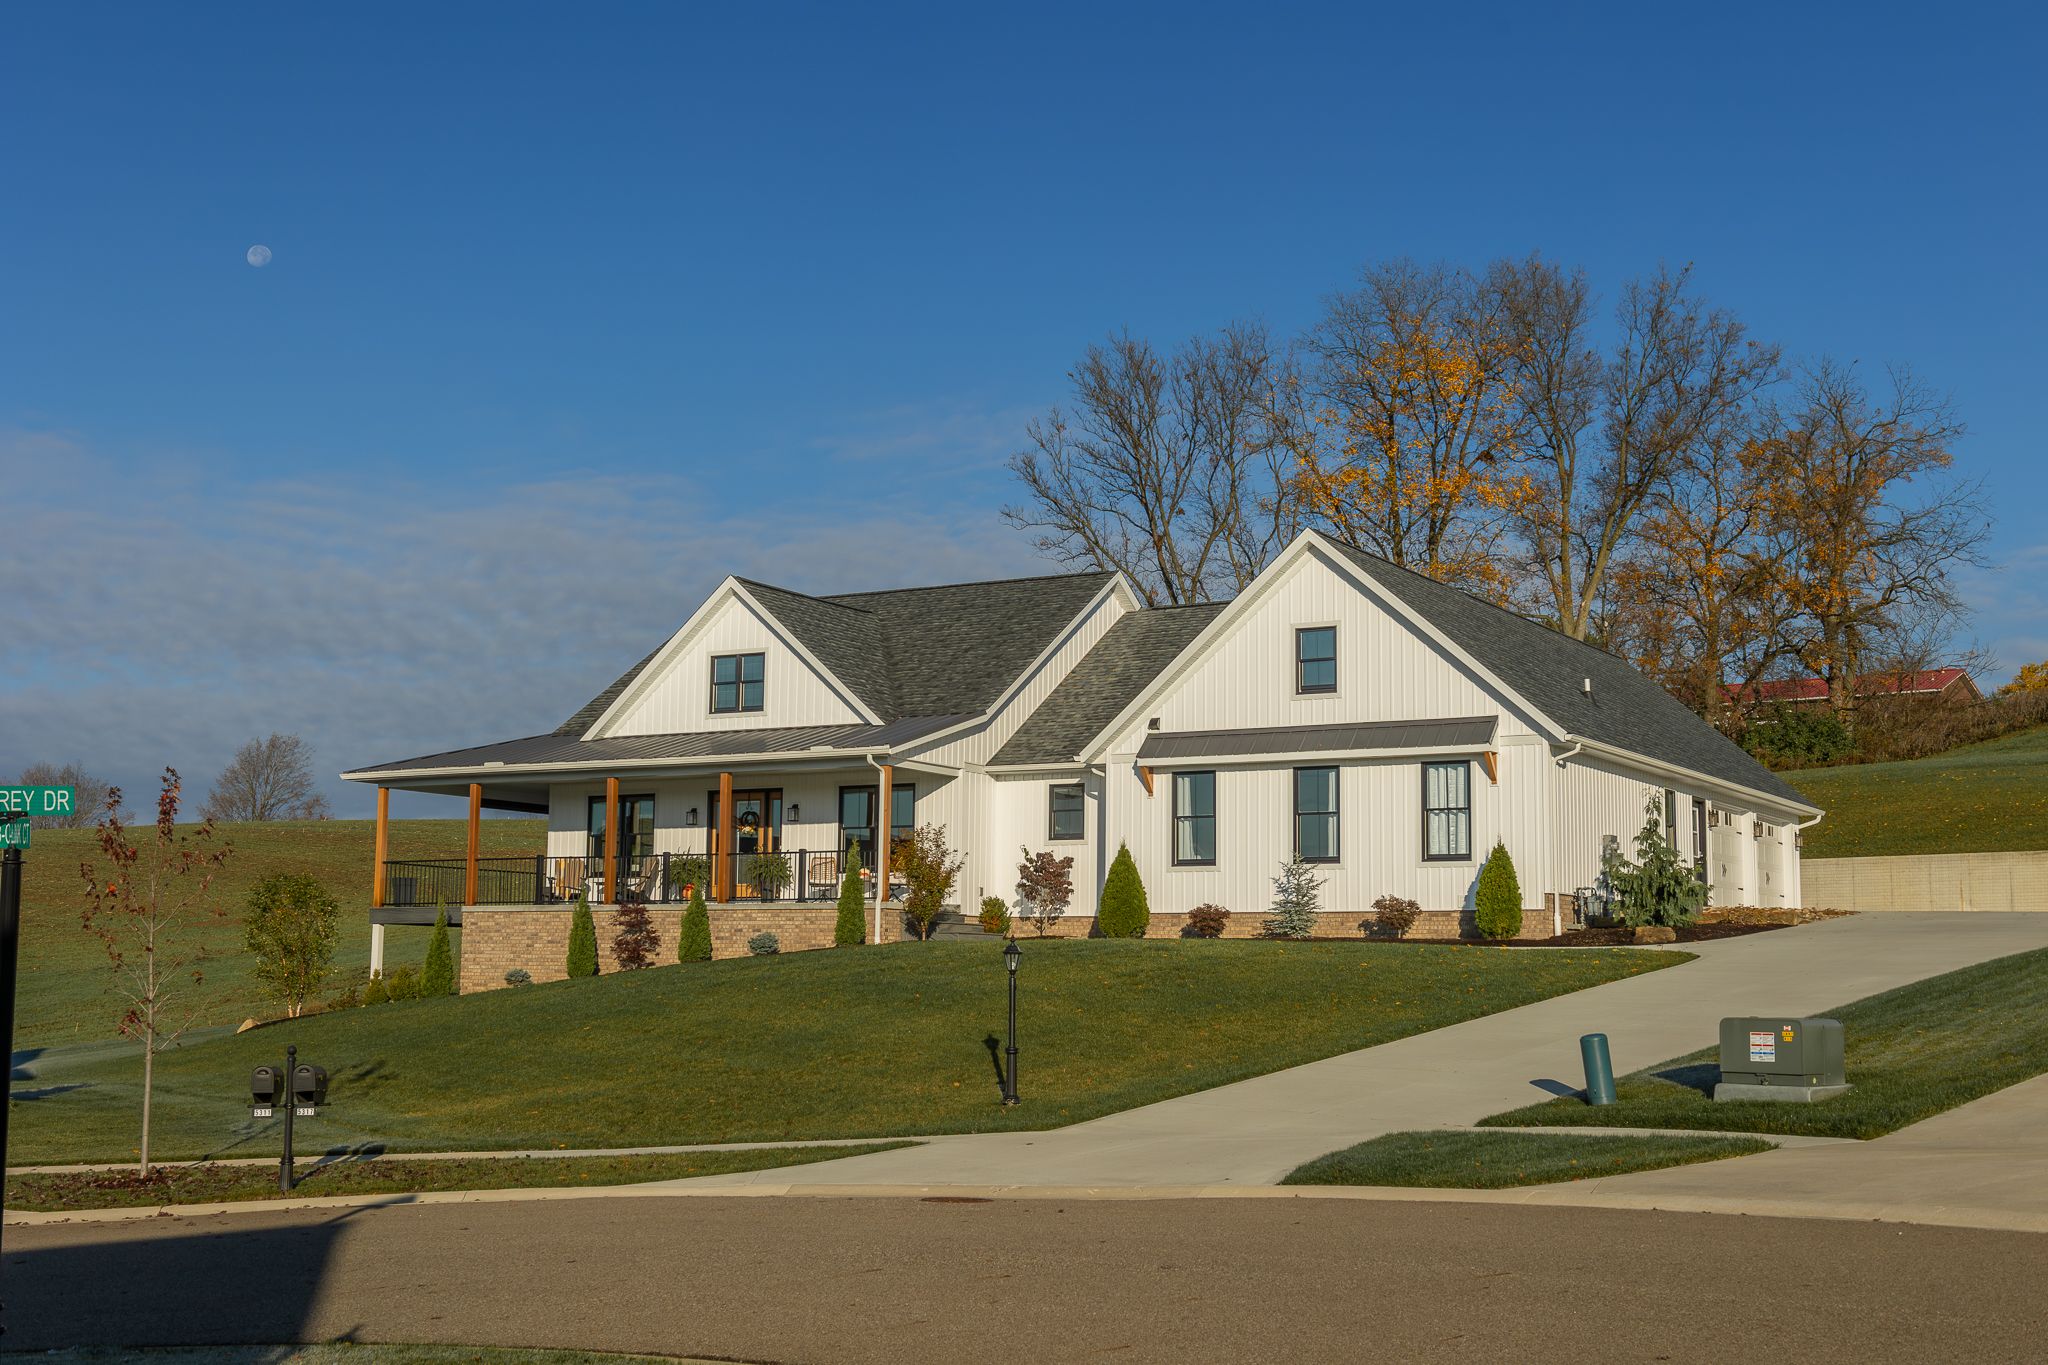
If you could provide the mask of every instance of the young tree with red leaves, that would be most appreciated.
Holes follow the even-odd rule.
[[[186,971],[204,955],[188,934],[199,919],[224,917],[225,908],[209,899],[213,878],[232,850],[225,845],[214,846],[212,821],[180,832],[176,824],[181,789],[177,771],[164,769],[153,838],[136,839],[121,817],[121,790],[109,789],[97,824],[93,857],[80,863],[87,894],[82,926],[103,941],[125,1006],[119,1032],[144,1044],[143,1095],[139,1167],[148,1176],[154,1055],[175,1042],[195,1019],[192,1010],[174,1019],[185,986],[202,980],[199,970]]]
[[[1034,852],[1022,847],[1023,858],[1020,863],[1016,891],[1024,917],[1031,920],[1039,937],[1047,936],[1069,907],[1074,891],[1072,874],[1075,859],[1071,856],[1062,857],[1048,851]]]

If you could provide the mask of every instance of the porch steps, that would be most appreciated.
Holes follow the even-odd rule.
[[[968,919],[958,910],[944,910],[934,921],[931,937],[935,939],[981,939],[989,937],[981,927],[977,919]]]

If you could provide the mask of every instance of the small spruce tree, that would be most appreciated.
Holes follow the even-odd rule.
[[[678,962],[709,961],[713,954],[708,914],[701,883],[694,885],[692,894],[681,923],[678,939]]]
[[[1275,896],[1272,915],[1263,921],[1262,929],[1269,938],[1308,939],[1316,928],[1323,879],[1315,875],[1313,867],[1298,855],[1282,865],[1282,873],[1274,880]]]
[[[586,896],[579,895],[574,909],[566,960],[566,971],[569,978],[590,977],[598,974],[598,953],[594,920]]]
[[[456,975],[445,905],[437,905],[437,915],[422,971],[420,994],[425,998],[453,994],[456,988]]]
[[[1708,901],[1709,889],[1699,874],[1665,835],[1661,798],[1653,795],[1645,807],[1645,823],[1634,840],[1638,861],[1633,864],[1615,848],[1603,858],[1604,877],[1615,893],[1623,919],[1631,925],[1666,925],[1676,927],[1690,923]]]
[[[1488,856],[1479,875],[1475,896],[1475,919],[1478,932],[1487,939],[1508,939],[1516,937],[1522,929],[1522,894],[1512,860],[1502,841],[1498,841]]]
[[[860,865],[858,840],[848,847],[838,900],[834,939],[835,946],[858,946],[866,943],[867,929],[864,888],[859,872]]]
[[[1097,930],[1104,937],[1143,937],[1149,925],[1149,904],[1142,880],[1126,844],[1121,845],[1106,878],[1098,911]]]

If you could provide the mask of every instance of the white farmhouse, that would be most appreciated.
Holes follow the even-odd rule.
[[[1121,574],[1095,573],[816,597],[729,577],[673,635],[553,732],[344,773],[380,788],[372,935],[381,951],[383,925],[428,922],[439,900],[464,924],[463,989],[491,987],[515,966],[540,979],[561,975],[570,904],[581,894],[604,914],[624,896],[647,900],[667,951],[691,885],[703,884],[721,956],[768,929],[789,949],[830,944],[842,870],[857,845],[872,941],[901,937],[901,883],[888,866],[890,839],[935,824],[965,859],[956,901],[970,918],[985,895],[1011,899],[1023,849],[1073,855],[1077,894],[1063,932],[1087,932],[1110,860],[1128,844],[1148,890],[1155,934],[1179,932],[1188,910],[1209,902],[1233,911],[1232,933],[1255,931],[1281,864],[1298,852],[1320,865],[1327,934],[1361,934],[1374,899],[1389,893],[1421,903],[1425,932],[1456,934],[1468,921],[1479,866],[1497,839],[1513,854],[1532,929],[1568,927],[1611,842],[1629,851],[1649,805],[1707,875],[1716,904],[1795,905],[1799,898],[1798,832],[1822,812],[1621,659],[1316,532],[1303,533],[1231,603],[1148,609]],[[472,836],[462,858],[387,860],[384,814],[392,788],[468,796]],[[546,853],[514,859],[479,857],[475,821],[484,808],[547,814]]]

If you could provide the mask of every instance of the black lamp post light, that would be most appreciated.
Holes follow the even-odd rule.
[[[1009,1003],[1008,1024],[1007,1066],[1004,1081],[1003,1105],[1007,1107],[1019,1103],[1017,1088],[1018,1071],[1017,1020],[1017,977],[1022,951],[1013,936],[1002,951],[1007,970]]]

